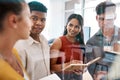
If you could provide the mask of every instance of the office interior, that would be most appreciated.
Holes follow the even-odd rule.
[[[115,21],[115,25],[119,27],[120,23],[119,20],[120,22],[120,1],[118,0],[26,0],[27,2],[34,1],[39,1],[46,5],[48,9],[47,18],[46,26],[42,33],[42,34],[46,36],[45,37],[49,40],[56,38],[62,35],[64,30],[64,25],[65,27],[66,20],[69,15],[73,13],[81,14],[83,16],[84,20],[84,37],[85,42],[98,31],[99,28],[97,23],[96,18],[95,8],[97,4],[103,1],[111,1],[115,3],[117,7],[116,10],[116,14],[117,16]]]
[[[95,8],[100,2],[107,1],[111,1],[115,3],[116,5],[116,16],[117,16],[115,21],[115,25],[119,27],[120,27],[120,0],[25,0],[28,2],[33,1],[37,1],[41,2],[46,5],[48,9],[47,16],[46,26],[42,33],[47,39],[48,41],[59,37],[59,36],[63,35],[64,28],[66,23],[66,21],[69,15],[73,13],[81,14],[83,16],[84,20],[84,37],[85,43],[86,43],[88,39],[94,35],[99,29],[98,23],[97,23],[96,19],[96,15]]]

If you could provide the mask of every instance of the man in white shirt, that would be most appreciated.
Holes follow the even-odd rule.
[[[41,78],[45,77],[50,74],[50,58],[49,47],[48,43],[46,39],[41,33],[43,30],[45,26],[47,13],[47,10],[46,5],[45,7],[42,3],[35,1],[33,1],[28,4],[30,8],[31,12],[31,17],[33,24],[31,32],[29,39],[25,40],[21,40],[16,43],[15,47],[18,51],[21,58],[23,64],[30,77],[30,80],[37,80]]]

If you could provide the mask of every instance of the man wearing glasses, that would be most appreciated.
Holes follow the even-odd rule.
[[[46,5],[45,7],[42,3],[35,1],[33,1],[28,4],[30,8],[31,12],[31,17],[33,24],[30,36],[28,40],[22,40],[17,43],[15,47],[18,51],[21,58],[23,64],[30,77],[30,80],[37,80],[44,77],[48,76],[50,72],[50,57],[48,41],[46,39],[41,33],[45,27],[47,12],[47,10]]]
[[[87,59],[89,60],[93,59],[93,55],[92,52],[93,48],[97,46],[98,47],[102,47],[104,51],[105,50],[112,50],[112,47],[117,40],[118,32],[119,28],[114,25],[114,22],[116,18],[116,5],[113,3],[109,1],[104,1],[106,2],[102,2],[96,6],[96,19],[98,23],[99,28],[100,28],[98,32],[89,39],[86,44],[88,49],[90,50],[88,51],[87,52],[87,57],[88,55]],[[93,76],[94,80],[104,80],[105,76],[103,75],[106,75],[109,70],[110,65],[109,67],[107,64],[103,65],[98,63],[95,63],[88,67],[88,69],[91,75]],[[103,59],[103,63],[105,59],[103,57],[102,61]],[[105,80],[107,80],[106,78]]]

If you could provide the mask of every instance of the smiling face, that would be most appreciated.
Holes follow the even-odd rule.
[[[81,30],[81,27],[77,19],[74,18],[70,20],[67,25],[67,35],[71,37],[76,37],[76,35],[78,35]]]
[[[37,11],[32,11],[31,16],[31,17],[33,24],[31,32],[31,34],[38,35],[42,32],[45,26],[46,20],[46,13]]]

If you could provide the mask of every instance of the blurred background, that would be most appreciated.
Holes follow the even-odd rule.
[[[120,0],[26,0],[27,2],[34,1],[38,1],[42,3],[47,6],[48,9],[47,18],[46,26],[42,33],[42,34],[46,36],[45,37],[49,40],[56,38],[62,35],[64,30],[64,25],[65,27],[66,20],[70,14],[75,13],[81,14],[83,16],[84,20],[84,34],[85,42],[92,36],[93,36],[95,32],[97,32],[99,28],[96,20],[96,16],[95,9],[96,5],[103,1],[110,1],[114,2],[117,6],[117,10],[116,11],[117,17],[115,21],[115,25],[119,27],[120,23]]]

